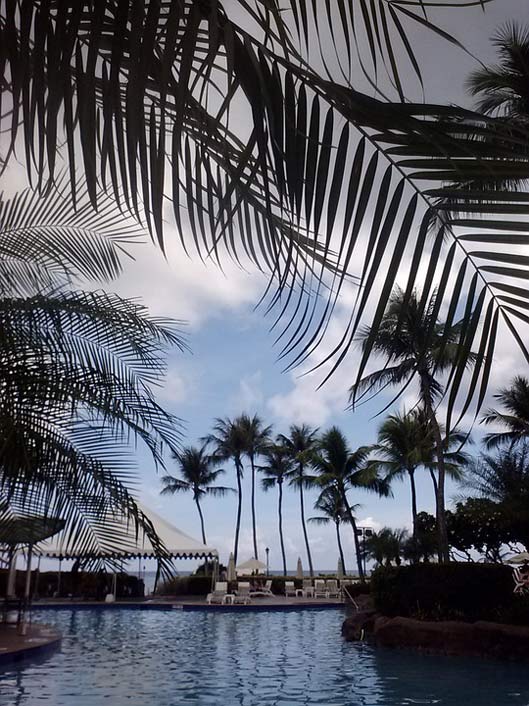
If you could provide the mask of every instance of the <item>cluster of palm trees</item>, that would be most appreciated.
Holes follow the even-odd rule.
[[[213,432],[203,438],[201,448],[190,447],[174,454],[180,477],[169,475],[162,478],[164,495],[188,490],[192,494],[200,516],[202,539],[206,543],[204,520],[200,502],[205,495],[222,496],[236,490],[215,483],[226,471],[221,466],[228,461],[233,462],[236,474],[238,499],[235,531],[234,556],[237,561],[242,512],[244,466],[249,463],[251,471],[251,509],[254,558],[258,558],[256,510],[256,475],[261,474],[261,488],[265,491],[278,488],[278,524],[283,573],[287,573],[283,526],[283,491],[285,483],[295,488],[299,495],[300,517],[310,575],[314,570],[306,522],[335,525],[338,551],[344,569],[346,564],[340,530],[344,524],[352,529],[358,574],[364,579],[363,548],[360,544],[355,514],[358,507],[349,497],[360,490],[390,497],[392,482],[407,478],[410,487],[412,530],[410,538],[405,530],[385,528],[372,536],[366,543],[367,554],[380,563],[391,561],[399,563],[401,556],[416,562],[424,555],[419,538],[416,473],[422,471],[430,475],[435,499],[439,497],[440,465],[435,435],[426,410],[418,406],[408,411],[388,415],[379,427],[376,444],[351,449],[343,432],[335,426],[322,433],[306,424],[291,426],[288,434],[279,434],[273,439],[271,426],[267,426],[258,415],[243,414],[236,418],[215,419]],[[511,445],[529,438],[529,381],[518,375],[509,388],[501,389],[496,396],[503,410],[490,409],[482,419],[485,424],[498,424],[504,429],[485,436],[486,447]],[[467,467],[471,477],[477,478],[476,464],[463,448],[469,436],[457,430],[447,434],[440,423],[438,427],[442,438],[442,458],[445,474],[457,481],[462,481]],[[307,488],[319,491],[314,507],[319,514],[307,519],[304,492]],[[439,559],[444,557],[437,546]],[[411,365],[407,375],[414,373]]]

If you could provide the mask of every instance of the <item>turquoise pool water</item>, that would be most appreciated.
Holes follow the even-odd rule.
[[[231,613],[196,612],[192,613],[118,610],[44,611],[35,618],[58,627],[65,637],[60,651],[35,663],[4,667],[0,672],[0,705],[5,706],[104,706],[300,706],[412,706],[416,704],[439,704],[443,706],[527,706],[529,702],[529,670],[523,667],[499,663],[427,657],[393,651],[376,651],[364,645],[344,643],[339,636],[344,614],[341,610]]]

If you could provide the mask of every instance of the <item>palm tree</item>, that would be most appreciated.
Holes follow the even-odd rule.
[[[415,476],[417,469],[422,466],[430,472],[436,498],[438,482],[436,477],[437,465],[434,439],[427,416],[422,409],[415,409],[406,413],[389,415],[379,428],[377,444],[371,447],[371,452],[379,457],[369,460],[368,465],[373,467],[378,474],[382,474],[387,482],[408,476],[410,482],[412,519],[412,543],[417,539],[417,498]],[[467,435],[455,430],[447,437],[444,428],[440,425],[443,441],[443,458],[446,474],[455,480],[461,479],[461,468],[469,463],[469,457],[460,448],[469,440]]]
[[[379,475],[383,474],[389,482],[395,479],[401,479],[407,475],[410,483],[411,497],[412,523],[413,530],[412,535],[414,540],[416,536],[417,512],[417,497],[415,479],[415,473],[417,469],[424,461],[424,446],[425,432],[424,421],[418,410],[408,412],[398,413],[387,417],[379,428],[377,444],[371,447],[371,452],[378,457],[370,460],[369,465],[373,467]]]
[[[314,508],[324,514],[310,518],[308,521],[316,524],[323,525],[333,522],[335,526],[336,536],[339,554],[344,573],[346,573],[346,568],[344,554],[341,540],[340,529],[341,524],[348,521],[342,496],[335,487],[330,487],[323,490],[316,501]],[[351,509],[356,511],[356,507]]]
[[[282,512],[283,492],[283,485],[293,471],[293,462],[290,453],[285,447],[276,444],[269,446],[262,451],[262,455],[267,465],[259,466],[259,470],[263,473],[265,477],[261,479],[261,487],[266,492],[274,487],[278,487],[278,522],[280,543],[283,567],[283,575],[287,577],[287,570],[283,531],[283,516]]]
[[[516,376],[512,381],[509,387],[500,389],[494,396],[499,402],[504,411],[499,411],[495,409],[489,409],[480,421],[485,424],[498,424],[505,427],[507,431],[490,433],[485,436],[485,443],[488,449],[505,444],[512,444],[529,438],[529,380],[523,376]]]
[[[278,443],[286,449],[295,466],[289,475],[289,483],[299,490],[301,521],[309,568],[310,576],[314,577],[314,570],[306,526],[304,502],[304,489],[311,485],[312,477],[307,475],[306,470],[312,463],[312,459],[317,446],[317,439],[318,429],[304,425],[291,425],[288,436],[282,434],[278,435]]]
[[[398,386],[403,390],[417,377],[419,385],[419,399],[428,420],[433,438],[438,476],[436,487],[436,500],[439,543],[439,560],[449,562],[449,552],[445,513],[445,480],[446,472],[442,431],[435,412],[435,405],[444,390],[438,376],[452,369],[459,355],[458,340],[461,335],[463,322],[439,324],[437,319],[438,303],[435,296],[424,302],[416,291],[408,298],[400,289],[396,289],[391,297],[379,327],[375,330],[367,329],[362,332],[361,339],[364,353],[369,350],[386,358],[384,367],[357,380],[350,389],[351,408],[365,395],[390,386]],[[468,350],[464,361],[468,366],[475,357]]]
[[[255,461],[257,457],[270,442],[270,438],[272,427],[268,426],[264,427],[261,418],[257,415],[251,416],[244,414],[239,418],[238,423],[241,427],[245,436],[245,452],[250,462],[252,474],[251,481],[251,501],[252,527],[254,554],[254,558],[258,559],[257,537],[256,524],[255,493],[256,469]]]
[[[499,52],[499,63],[491,66],[483,66],[471,72],[467,80],[467,87],[470,93],[477,98],[477,109],[486,115],[497,116],[518,123],[527,124],[529,116],[529,30],[514,23],[507,23],[498,30],[492,37],[492,41]]]
[[[218,457],[207,453],[205,445],[200,448],[188,447],[172,454],[172,457],[177,463],[181,478],[166,474],[162,479],[163,488],[161,494],[165,495],[169,494],[173,495],[178,492],[191,492],[199,514],[203,544],[207,544],[204,521],[200,500],[207,495],[215,497],[222,497],[233,490],[232,488],[213,485],[221,475],[226,472],[222,469],[217,469],[218,463]]]
[[[78,192],[77,211],[73,213],[58,184],[44,198],[29,189],[16,195],[11,201],[0,201],[0,390],[0,499],[18,513],[49,514],[67,519],[67,542],[86,555],[101,556],[126,546],[123,517],[148,534],[155,547],[162,549],[151,524],[138,507],[128,488],[135,471],[127,441],[134,438],[144,442],[158,464],[163,465],[162,446],[177,450],[180,438],[178,419],[161,408],[153,397],[152,384],[161,380],[165,372],[165,351],[171,346],[185,346],[174,321],[152,318],[141,304],[98,290],[83,291],[77,287],[81,280],[110,281],[120,273],[123,246],[139,234],[138,225],[115,211],[115,204],[101,195],[101,211],[95,214],[85,192]]]
[[[407,530],[403,529],[394,530],[385,526],[384,528],[377,532],[373,532],[371,536],[366,539],[365,544],[365,548],[367,557],[374,559],[378,565],[383,565],[390,566],[393,562],[398,566],[400,566],[403,554],[405,554],[406,543],[408,540]]]
[[[522,443],[498,450],[494,455],[488,454],[482,454],[469,465],[463,481],[463,486],[475,496],[489,499],[501,507],[513,532],[513,540],[522,543],[529,551],[529,445],[526,441]]]
[[[357,526],[352,507],[347,496],[348,491],[360,489],[375,492],[381,495],[389,495],[388,485],[377,476],[375,469],[368,467],[366,463],[370,451],[370,447],[360,447],[354,451],[350,448],[344,435],[337,427],[332,427],[320,437],[318,444],[318,450],[313,459],[313,466],[319,475],[317,479],[318,485],[324,489],[333,488],[342,500],[347,520],[352,527],[358,571],[360,581],[364,581],[364,573]]]
[[[238,500],[234,544],[234,555],[235,563],[237,563],[240,528],[241,521],[243,493],[242,490],[242,481],[244,473],[244,468],[242,460],[244,454],[246,453],[247,443],[245,431],[239,419],[232,420],[228,418],[216,418],[213,428],[213,432],[202,439],[205,444],[212,444],[214,448],[214,455],[218,462],[232,460],[235,466],[237,483]]]

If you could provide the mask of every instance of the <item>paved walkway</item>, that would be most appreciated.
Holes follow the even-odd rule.
[[[227,609],[239,610],[272,609],[311,608],[345,607],[345,603],[336,599],[291,597],[278,596],[270,597],[254,597],[249,604],[216,604],[208,605],[205,598],[201,596],[179,596],[175,597],[167,596],[141,600],[119,600],[115,603],[108,603],[92,601],[80,601],[64,599],[43,600],[33,603],[33,610],[37,610],[57,607],[68,608],[111,608],[164,609],[168,610],[173,609],[191,610],[206,609],[210,610]]]
[[[60,644],[61,636],[59,633],[48,626],[40,624],[27,625],[26,635],[20,635],[18,626],[11,625],[0,625],[0,665],[6,662],[17,661],[30,657],[56,647]]]

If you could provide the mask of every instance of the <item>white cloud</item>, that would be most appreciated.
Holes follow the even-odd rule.
[[[242,377],[240,381],[237,389],[232,399],[231,407],[240,410],[244,410],[250,413],[261,407],[264,401],[264,394],[262,388],[263,377],[262,372],[259,370],[251,374]]]

